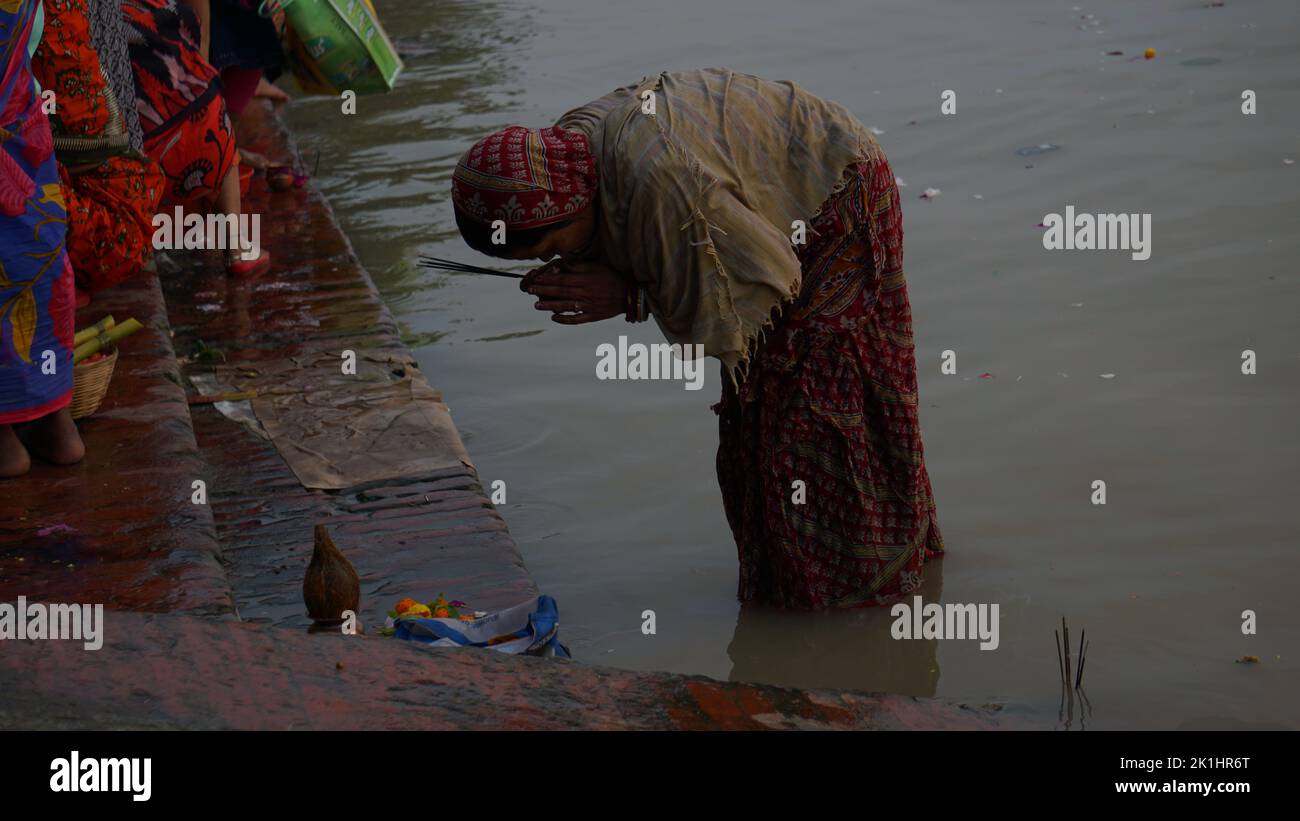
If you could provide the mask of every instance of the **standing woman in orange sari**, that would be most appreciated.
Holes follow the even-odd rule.
[[[39,38],[37,22],[43,19],[38,0],[0,0],[0,479],[20,475],[30,468],[30,453],[55,464],[72,464],[84,457],[84,447],[69,411],[73,382],[74,280],[64,251],[66,216],[50,130],[30,68],[30,50]],[[14,426],[25,425],[21,440]]]
[[[67,251],[80,288],[88,291],[110,287],[141,271],[152,255],[152,220],[164,187],[161,169],[143,153],[143,137],[135,103],[134,80],[126,40],[126,29],[117,0],[46,0],[46,31],[33,59],[33,70],[42,87],[56,93],[57,109],[51,119],[68,214]]]
[[[238,152],[218,73],[206,59],[206,39],[201,19],[189,3],[175,0],[122,0],[121,9],[127,25],[127,40],[135,78],[136,103],[143,132],[145,152],[162,167],[165,178],[161,207],[165,212],[180,204],[188,211],[214,211],[233,216],[241,213],[241,193]],[[269,268],[270,256],[264,250],[257,259],[242,260],[237,250],[226,249],[226,269],[233,274],[254,274]]]

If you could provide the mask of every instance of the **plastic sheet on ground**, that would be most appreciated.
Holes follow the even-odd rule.
[[[225,417],[239,423],[263,440],[270,440],[270,436],[258,421],[253,409],[251,400],[246,399],[235,401],[217,401],[212,403],[213,407]],[[215,375],[210,373],[196,373],[189,376],[190,381],[200,394],[215,395],[234,392],[233,389],[219,381]]]
[[[256,431],[260,426],[305,489],[341,490],[377,481],[393,482],[419,478],[449,467],[473,466],[440,394],[428,384],[411,355],[398,350],[355,350],[355,374],[343,351],[316,351],[294,355],[273,366],[261,361],[251,377],[226,370],[224,380],[240,391],[255,390],[258,395],[249,402],[215,403],[220,412]],[[190,378],[201,391],[224,383]],[[255,419],[249,419],[244,407],[250,407]]]

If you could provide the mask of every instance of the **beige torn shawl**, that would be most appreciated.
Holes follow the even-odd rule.
[[[670,342],[703,345],[705,354],[720,358],[734,380],[744,366],[752,340],[771,322],[782,304],[798,294],[801,271],[791,240],[793,220],[810,221],[827,197],[839,187],[844,170],[859,159],[872,159],[879,150],[869,130],[843,107],[810,94],[792,82],[776,82],[717,68],[658,75],[618,90],[564,115],[556,125],[584,132],[589,139],[598,167],[601,255],[613,269],[630,274],[645,288],[652,313]]]

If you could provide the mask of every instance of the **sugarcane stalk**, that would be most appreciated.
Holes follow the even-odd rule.
[[[103,348],[115,345],[121,340],[143,328],[141,323],[132,318],[101,333],[76,347],[74,353],[74,364],[82,361],[98,352]]]
[[[112,315],[108,315],[91,326],[76,332],[74,336],[74,348],[110,329],[115,326],[115,321]]]
[[[233,402],[249,400],[256,398],[258,394],[256,390],[249,390],[251,391],[228,392],[213,394],[202,394],[189,396],[186,402],[190,405],[196,405],[213,404],[219,402]]]

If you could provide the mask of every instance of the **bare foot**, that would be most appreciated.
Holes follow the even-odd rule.
[[[27,451],[14,432],[11,425],[0,425],[0,478],[10,478],[20,476],[28,472],[30,468],[30,458]]]
[[[239,148],[240,160],[241,164],[248,166],[257,170],[265,170],[273,165],[265,156],[259,153]]]
[[[26,432],[26,443],[33,454],[44,461],[57,465],[70,465],[81,461],[85,454],[85,447],[71,415],[70,408],[65,408],[34,421]]]
[[[254,96],[266,98],[274,102],[286,102],[291,99],[289,94],[282,89],[269,82],[265,77],[261,77]]]

